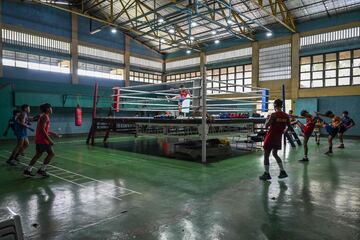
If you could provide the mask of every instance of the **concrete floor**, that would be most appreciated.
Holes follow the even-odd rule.
[[[237,240],[242,239],[261,240],[268,239],[331,240],[360,239],[360,152],[358,140],[346,140],[346,149],[342,150],[335,149],[334,155],[330,157],[323,155],[326,150],[325,140],[319,147],[311,140],[309,164],[303,164],[296,161],[302,157],[302,148],[286,149],[282,154],[290,178],[278,182],[277,176],[278,172],[276,163],[271,158],[273,181],[264,183],[258,180],[258,176],[263,172],[261,151],[205,165],[193,162],[144,155],[96,146],[86,146],[82,140],[70,139],[62,139],[54,146],[57,154],[49,171],[54,175],[47,179],[26,179],[20,174],[24,166],[10,167],[4,164],[12,145],[0,144],[1,169],[0,208],[10,207],[14,211],[21,215],[26,239],[176,239],[216,239]],[[34,145],[31,145],[22,161],[27,163],[34,151]]]

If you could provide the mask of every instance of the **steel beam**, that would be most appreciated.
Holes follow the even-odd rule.
[[[296,27],[294,21],[283,0],[269,0],[270,8],[270,10],[266,9],[263,0],[251,0],[251,2],[252,2],[263,11],[273,18],[279,23],[294,33],[296,32]],[[281,18],[276,15],[280,14]]]

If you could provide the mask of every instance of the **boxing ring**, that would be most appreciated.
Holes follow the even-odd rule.
[[[93,102],[92,125],[87,138],[87,144],[94,144],[95,138],[101,132],[105,132],[103,142],[107,142],[111,132],[132,134],[136,136],[155,136],[159,138],[175,138],[193,141],[197,140],[201,141],[201,158],[203,163],[207,162],[206,147],[208,140],[241,135],[247,135],[253,133],[265,123],[265,118],[252,114],[258,111],[268,111],[268,89],[256,88],[234,84],[226,84],[229,86],[246,88],[246,92],[240,93],[226,89],[210,88],[205,89],[201,87],[215,81],[196,78],[191,80],[154,84],[150,84],[126,87],[114,87],[109,103],[113,113],[106,117],[97,117],[97,109],[99,86],[95,85]],[[178,93],[185,90],[189,92],[186,97],[180,98]],[[128,116],[116,116],[121,113]],[[213,91],[208,95],[206,90]]]

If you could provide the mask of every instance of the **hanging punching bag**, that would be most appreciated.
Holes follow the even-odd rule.
[[[78,104],[75,110],[75,125],[78,126],[82,126],[82,110],[79,104]]]

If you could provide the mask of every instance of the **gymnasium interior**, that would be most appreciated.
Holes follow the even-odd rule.
[[[360,240],[360,98],[360,0],[0,0],[0,159],[0,239],[50,239],[233,240]],[[278,152],[288,176],[282,179],[275,158],[270,154],[269,180],[263,181],[258,178],[264,173],[264,142],[270,131],[267,124],[275,113],[273,101],[282,99],[282,109],[294,122],[281,133],[281,148]],[[28,165],[38,150],[38,134],[43,134],[41,126],[44,113],[40,114],[45,103],[53,109],[49,117],[52,145],[55,155],[48,165],[43,164],[46,152],[30,169]],[[20,138],[12,126],[20,126],[24,106],[30,110],[24,125],[30,146],[21,146],[13,156]],[[309,124],[304,111],[320,121],[307,142],[308,152],[304,157],[304,125]],[[345,129],[333,135],[333,152],[329,154],[329,127],[337,116],[342,119],[338,129]],[[24,176],[24,169],[29,169],[35,176]],[[344,123],[345,114],[352,120],[350,126]],[[35,172],[42,169],[47,172],[46,178]]]

